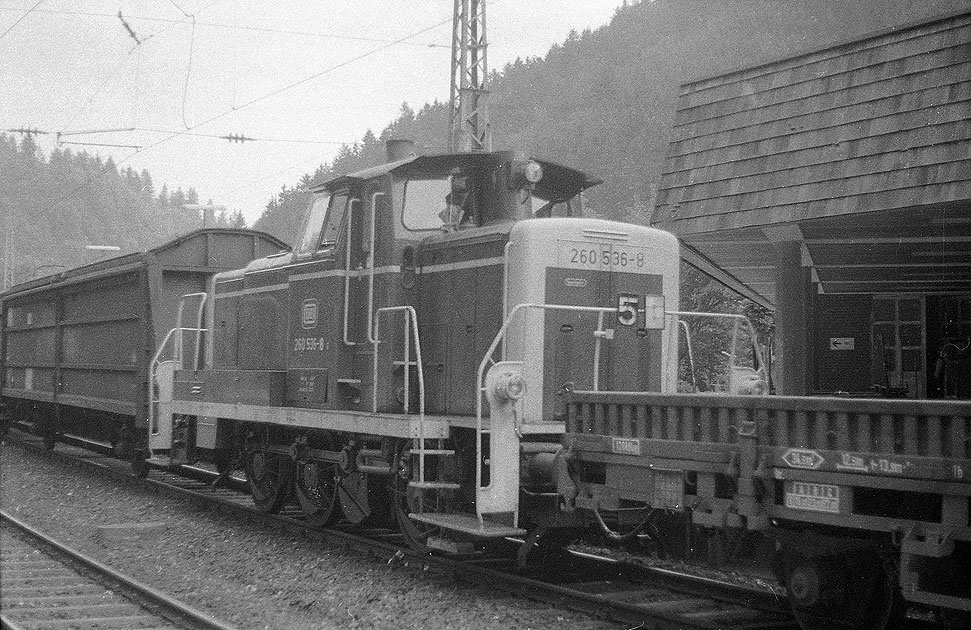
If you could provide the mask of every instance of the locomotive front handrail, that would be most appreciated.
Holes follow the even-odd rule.
[[[532,309],[547,311],[565,311],[579,313],[596,313],[598,317],[597,328],[594,334],[593,388],[595,392],[599,390],[599,358],[602,340],[607,336],[603,327],[606,313],[616,313],[616,308],[588,306],[553,304],[521,303],[511,309],[479,364],[476,375],[476,481],[477,493],[492,486],[493,480],[486,486],[482,486],[482,438],[484,434],[483,425],[483,397],[486,391],[484,381],[486,369],[496,363],[494,356],[499,346],[503,345],[503,360],[509,360],[505,352],[505,342],[508,331],[513,322],[520,314]],[[732,339],[731,365],[734,365],[735,349],[739,325],[744,324],[750,331],[759,369],[764,365],[759,347],[755,338],[755,331],[749,319],[745,315],[683,311],[664,311],[665,317],[696,316],[730,319],[735,322]],[[483,514],[479,500],[476,504],[477,516],[481,524],[483,518]]]
[[[529,309],[535,309],[547,311],[564,311],[598,313],[600,317],[598,328],[602,325],[603,314],[616,311],[612,308],[570,305],[519,303],[510,311],[479,364],[476,376],[476,489],[477,495],[483,489],[482,482],[482,460],[483,408],[482,399],[486,389],[483,383],[486,368],[491,364],[496,363],[493,357],[499,345],[503,343],[507,332],[514,319],[521,313]],[[481,507],[481,502],[476,500],[476,515],[481,525],[483,521],[483,513]],[[491,487],[492,480],[490,477],[490,484],[486,488]]]

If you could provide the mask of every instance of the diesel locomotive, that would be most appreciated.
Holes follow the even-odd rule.
[[[394,518],[412,545],[453,551],[472,551],[488,541],[583,524],[583,518],[563,509],[556,483],[571,483],[561,441],[566,419],[565,393],[573,389],[672,392],[678,387],[678,335],[679,245],[672,235],[652,228],[584,217],[582,191],[601,182],[571,168],[504,152],[416,155],[407,143],[391,143],[388,163],[311,186],[312,200],[295,250],[253,261],[242,269],[216,274],[207,291],[185,296],[180,307],[181,321],[154,358],[152,373],[152,411],[146,456],[157,465],[177,465],[209,458],[226,471],[244,468],[257,507],[272,513],[294,498],[313,523]]]

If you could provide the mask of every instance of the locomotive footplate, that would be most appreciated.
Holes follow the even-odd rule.
[[[527,533],[525,529],[515,527],[494,522],[484,517],[480,520],[476,515],[466,514],[420,513],[410,513],[409,518],[422,522],[441,527],[446,530],[453,531],[484,538],[497,538],[523,536]]]
[[[217,403],[176,400],[172,404],[172,413],[199,416],[206,416],[291,427],[328,430],[368,435],[374,435],[403,438],[419,438],[423,432],[426,439],[448,438],[450,429],[450,416],[426,416],[421,423],[416,415],[371,412],[327,410],[224,403]]]

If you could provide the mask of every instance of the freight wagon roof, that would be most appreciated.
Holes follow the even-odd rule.
[[[217,264],[206,267],[194,264],[187,260],[185,265],[174,265],[170,263],[179,258],[181,248],[184,253],[193,242],[215,237],[230,238],[248,237],[262,241],[266,248],[289,251],[290,247],[282,241],[266,233],[253,230],[234,228],[204,228],[185,234],[152,249],[123,255],[74,268],[18,284],[3,292],[0,297],[7,298],[20,294],[84,281],[128,272],[146,264],[151,259],[156,260],[163,259],[163,267],[220,270],[233,268],[238,265],[221,266]]]

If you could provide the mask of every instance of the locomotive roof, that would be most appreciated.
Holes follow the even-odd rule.
[[[335,190],[347,185],[392,173],[402,175],[440,170],[452,167],[468,167],[485,166],[491,163],[508,161],[514,159],[513,152],[494,152],[490,153],[453,153],[430,155],[415,155],[323,181],[311,183],[311,191]],[[528,159],[541,163],[544,173],[543,178],[536,186],[538,192],[548,194],[545,196],[570,197],[588,188],[600,184],[603,180],[592,177],[578,170],[539,158],[532,157]]]

